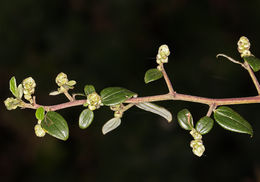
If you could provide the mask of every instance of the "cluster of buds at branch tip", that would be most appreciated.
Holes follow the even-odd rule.
[[[27,77],[29,78],[24,79],[22,83],[23,86],[24,98],[30,102],[31,103],[33,103],[32,95],[34,94],[35,90],[36,84],[33,78],[31,77]]]
[[[167,45],[161,45],[158,50],[158,53],[156,57],[156,62],[159,64],[157,68],[160,72],[162,70],[161,65],[164,63],[168,63],[168,56],[170,55],[170,51]]]
[[[4,102],[5,105],[8,110],[13,110],[17,108],[17,107],[21,105],[22,101],[16,98],[10,97],[11,98],[7,98]]]
[[[57,85],[59,86],[58,90],[56,91],[51,92],[49,95],[59,95],[59,94],[67,92],[69,89],[73,89],[75,87],[73,87],[76,83],[76,81],[72,80],[69,81],[67,75],[64,73],[62,72],[58,74],[55,80]]]
[[[193,137],[195,139],[190,142],[190,146],[192,149],[193,153],[199,157],[201,157],[203,154],[205,150],[205,148],[203,144],[202,137],[202,135],[195,129],[193,127],[190,133]]]
[[[248,38],[244,36],[242,36],[237,43],[238,47],[238,51],[241,55],[241,57],[245,57],[250,56],[252,55],[250,51],[250,42]]]

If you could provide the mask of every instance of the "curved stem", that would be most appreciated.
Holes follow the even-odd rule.
[[[248,71],[251,78],[256,88],[259,95],[260,95],[260,86],[258,81],[256,77],[249,64],[247,64],[249,63],[245,61],[244,65],[247,70]]]

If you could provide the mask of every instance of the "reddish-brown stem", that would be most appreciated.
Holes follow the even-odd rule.
[[[125,101],[125,103],[134,103],[132,104],[143,102],[151,102],[169,100],[176,100],[192,102],[198,103],[205,104],[210,106],[214,104],[215,107],[222,105],[226,105],[245,104],[260,103],[260,96],[243,97],[239,98],[229,98],[217,99],[194,96],[176,93],[173,94],[169,93],[167,94],[159,95],[142,97],[132,98]],[[44,107],[45,110],[50,111],[54,111],[63,109],[71,107],[83,105],[86,101],[87,100],[75,100],[73,101],[55,105],[47,106],[37,104],[33,105],[26,103],[24,103],[23,107],[25,108],[36,109],[40,107]]]
[[[167,85],[169,92],[169,93],[174,94],[175,92],[173,88],[170,80],[164,68],[163,64],[162,63],[161,67],[164,79]]]
[[[258,81],[254,73],[249,64],[245,61],[244,66],[247,70],[248,71],[251,78],[257,90],[259,96],[260,94],[260,86]]]

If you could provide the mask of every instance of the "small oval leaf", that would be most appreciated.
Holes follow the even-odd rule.
[[[93,111],[89,110],[90,109],[86,109],[82,111],[79,118],[79,126],[81,129],[85,129],[92,123],[94,116],[94,115]]]
[[[222,107],[218,107],[214,112],[214,117],[217,123],[225,129],[235,132],[242,133],[246,133],[251,135],[251,136],[253,135],[253,131],[251,125],[243,118],[236,112],[232,109],[226,106],[220,106]]]
[[[104,89],[103,89],[100,94],[101,95],[102,103],[105,105],[109,106],[119,104],[130,98],[135,95],[135,93],[124,88],[118,87],[109,87]]]
[[[93,85],[85,85],[84,89],[85,95],[88,95],[96,91],[95,90],[95,89]]]
[[[121,119],[119,118],[113,118],[111,119],[104,124],[102,128],[102,132],[104,135],[109,132],[117,128],[121,123]]]
[[[166,109],[160,106],[147,102],[142,102],[144,103],[140,103],[136,104],[137,107],[146,111],[154,113],[159,115],[163,117],[170,122],[172,121],[172,114]]]
[[[163,77],[163,76],[162,72],[155,68],[154,69],[150,69],[147,71],[146,71],[144,79],[145,83],[148,83],[159,79]]]
[[[15,77],[14,76],[10,79],[9,84],[9,86],[10,90],[15,97],[19,97],[18,92],[18,90]]]
[[[43,107],[40,107],[36,110],[35,115],[37,119],[42,121],[43,119],[44,121],[45,111]]]
[[[42,128],[49,134],[54,137],[65,141],[66,140],[68,139],[69,135],[69,131],[67,123],[63,117],[59,114],[57,112],[49,111],[45,116],[45,118],[41,123]]]
[[[22,84],[19,84],[17,90],[17,94],[19,99],[20,98],[21,99],[23,95],[23,88]]]
[[[209,118],[211,117],[205,116],[203,117],[196,123],[196,127],[195,127],[198,132],[203,135],[209,132],[212,128],[214,123],[213,119]]]
[[[193,119],[191,114],[188,109],[184,109],[180,111],[179,111],[177,115],[178,122],[181,127],[186,130],[192,130],[193,126],[194,126],[193,123]]]
[[[254,56],[246,56],[248,57],[244,57],[243,59],[248,62],[249,66],[250,65],[254,72],[256,72],[260,70],[260,59],[259,59]]]

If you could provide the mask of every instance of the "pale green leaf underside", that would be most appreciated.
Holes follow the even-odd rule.
[[[154,113],[163,117],[170,122],[172,121],[172,114],[166,109],[160,106],[147,102],[142,102],[144,103],[140,103],[136,104],[137,107],[146,111]]]
[[[113,118],[111,119],[104,124],[102,128],[102,132],[104,135],[113,130],[117,128],[121,123],[121,119],[119,118]]]

